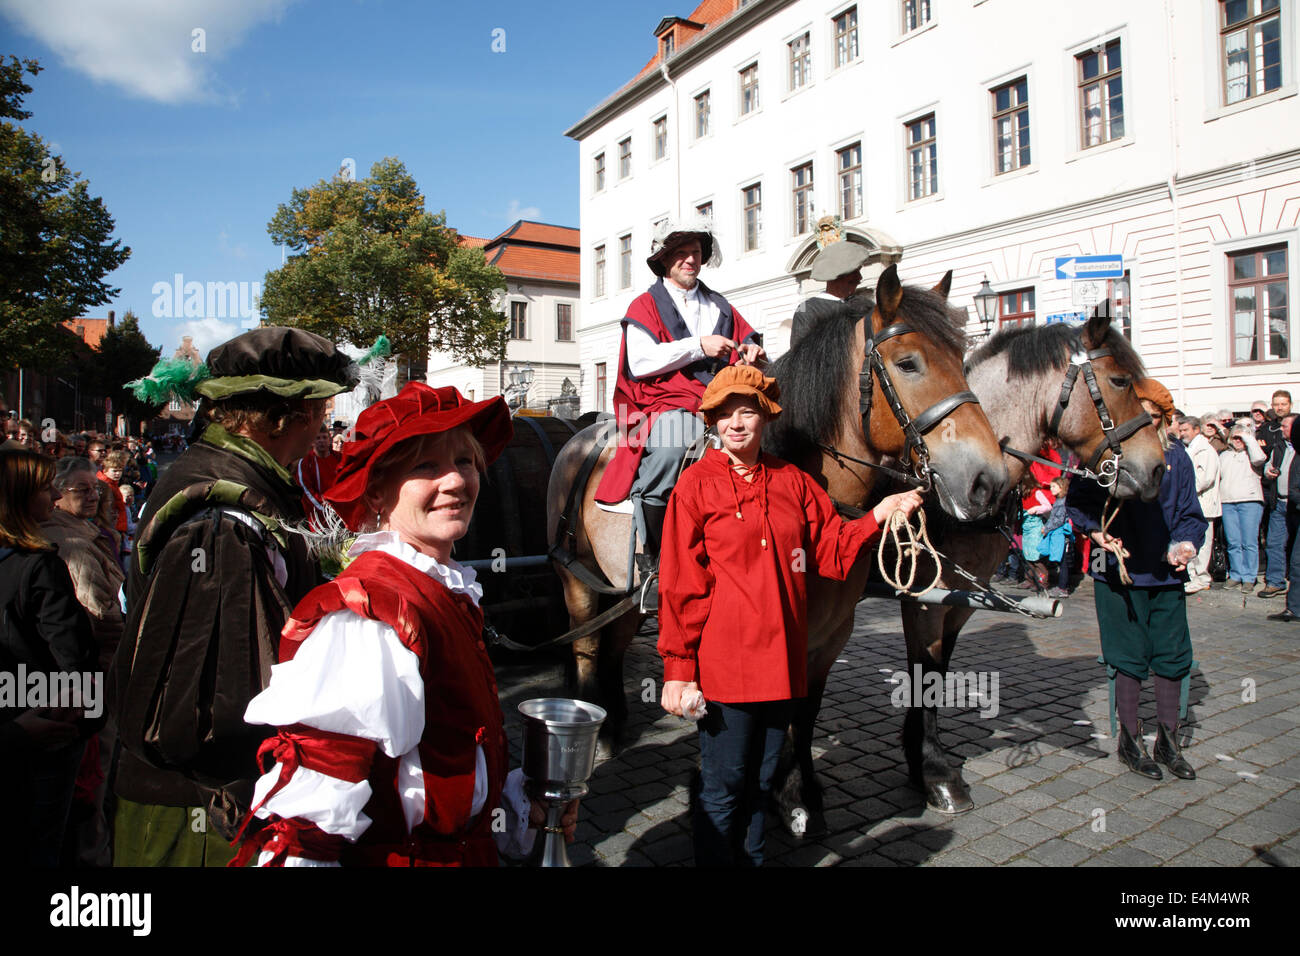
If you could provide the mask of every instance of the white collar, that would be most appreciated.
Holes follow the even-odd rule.
[[[403,541],[391,530],[358,535],[348,550],[348,557],[353,558],[368,551],[380,551],[400,560],[441,583],[451,591],[464,593],[472,599],[476,606],[480,604],[483,594],[482,586],[476,583],[476,570],[461,565],[451,558],[446,566]]]
[[[698,297],[699,291],[699,286],[698,279],[694,286],[690,289],[683,289],[670,280],[665,280],[664,284],[668,291],[675,298],[681,300]]]

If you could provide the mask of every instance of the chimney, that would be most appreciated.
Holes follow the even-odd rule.
[[[108,312],[107,323],[109,328],[113,328],[115,324],[115,310],[109,310]]]

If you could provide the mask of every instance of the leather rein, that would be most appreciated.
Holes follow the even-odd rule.
[[[911,461],[911,452],[916,451],[916,461],[910,473],[848,455],[831,445],[819,443],[820,448],[838,462],[849,461],[876,469],[898,481],[927,493],[932,489],[934,477],[930,464],[929,450],[924,436],[957,408],[966,403],[979,404],[978,398],[969,390],[958,392],[936,403],[912,419],[904,407],[878,348],[881,343],[893,337],[918,331],[905,320],[893,323],[866,340],[863,366],[859,376],[859,415],[865,420],[870,413],[874,377],[878,378],[882,393],[905,437],[906,443],[900,461]]]
[[[1115,424],[1099,387],[1092,365],[1093,360],[1111,356],[1109,347],[1085,351],[1081,349],[1073,354],[1047,429],[1048,435],[1056,435],[1081,371],[1099,418],[1104,437],[1082,468],[1073,468],[1003,445],[1003,451],[1023,460],[1036,461],[1077,476],[1093,479],[1103,488],[1113,488],[1117,480],[1119,463],[1122,457],[1122,442],[1148,426],[1154,427],[1152,420],[1145,411],[1126,422]],[[1103,461],[1102,457],[1109,449],[1111,456]]]

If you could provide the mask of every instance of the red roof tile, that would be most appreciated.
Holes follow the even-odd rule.
[[[458,240],[458,245],[465,248],[479,248],[485,246],[489,241],[489,239],[461,234]]]
[[[81,317],[74,319],[66,320],[61,324],[71,331],[93,348],[97,349],[109,326],[109,321],[106,317],[102,319]]]
[[[703,0],[685,20],[704,24],[704,29],[697,31],[680,23],[674,25],[673,30],[675,49],[679,51],[718,24],[732,15],[738,8],[738,0]],[[660,62],[660,50],[656,53],[636,75],[635,80],[653,69],[657,69]]]
[[[534,243],[570,247],[576,250],[580,247],[579,230],[571,227],[566,227],[530,221],[520,220],[486,244],[491,248],[503,242],[518,243]]]
[[[489,263],[495,265],[508,277],[522,279],[540,279],[578,284],[580,272],[580,256],[578,250],[570,251],[532,247],[525,245],[502,244],[488,259]]]

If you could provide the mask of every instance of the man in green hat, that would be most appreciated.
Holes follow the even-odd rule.
[[[856,294],[859,284],[862,280],[862,268],[871,253],[865,245],[847,240],[839,240],[824,247],[813,261],[811,279],[825,283],[825,290],[802,301],[795,310],[790,344],[791,348],[810,331],[822,317],[839,311],[843,302]],[[870,309],[871,297],[868,293],[863,304]]]
[[[122,746],[116,768],[115,866],[224,866],[234,855],[228,844],[248,806],[258,771],[255,756],[267,729],[244,723],[246,704],[267,685],[283,626],[296,602],[321,581],[301,537],[285,531],[284,524],[303,522],[302,493],[287,468],[310,449],[324,419],[327,398],[354,387],[358,366],[325,338],[297,329],[266,327],[247,332],[212,350],[204,366],[185,368],[187,387],[175,388],[175,363],[161,363],[139,388],[162,382],[183,398],[190,389],[201,398],[195,418],[197,438],[159,479],[143,516],[126,586],[127,627],[113,666],[112,695]]]

